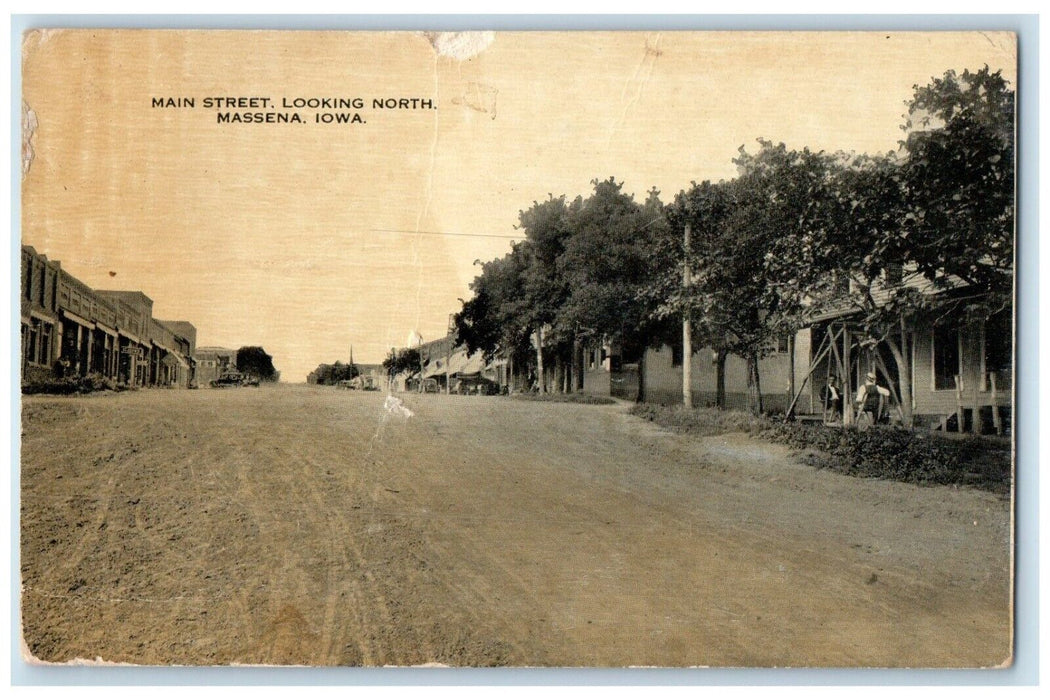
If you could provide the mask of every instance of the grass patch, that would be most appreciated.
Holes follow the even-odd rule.
[[[631,414],[677,432],[705,436],[737,432],[755,433],[767,429],[771,424],[768,418],[755,416],[745,411],[721,410],[714,408],[700,408],[688,409],[683,406],[666,406],[651,404],[637,404],[630,409]]]
[[[569,403],[595,405],[607,405],[616,404],[615,400],[608,397],[594,396],[586,394],[558,394],[519,393],[511,395],[513,399],[525,401],[532,401],[562,403]]]

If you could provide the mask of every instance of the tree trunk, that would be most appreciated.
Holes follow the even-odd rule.
[[[682,371],[683,403],[685,408],[693,409],[692,386],[692,343],[691,339],[692,327],[688,312],[684,315],[682,336],[683,338]]]
[[[565,386],[566,384],[566,393],[573,393],[576,380],[576,351],[577,345],[575,339],[572,344],[568,349],[567,353]]]
[[[900,404],[903,426],[909,428],[913,427],[914,421],[912,402],[912,394],[910,382],[911,373],[910,362],[906,352],[906,339],[903,316],[901,322],[902,335],[900,344],[896,343],[892,336],[887,337],[886,342],[897,365]]]
[[[726,406],[725,377],[725,371],[727,352],[721,349],[716,352],[716,404],[717,408],[724,410]]]
[[[750,411],[755,415],[759,415],[763,412],[758,363],[758,359],[756,354],[752,353],[747,356],[748,398],[748,406]]]
[[[583,350],[580,346],[580,338],[572,338],[572,387],[573,393],[580,390],[584,387],[583,376],[583,357],[582,359]]]
[[[576,390],[581,393],[585,388],[585,374],[586,360],[585,356],[586,350],[583,343],[579,343],[576,356],[576,365],[577,369],[576,376]]]
[[[843,417],[842,428],[848,428],[854,424],[855,411],[851,359],[852,339],[850,330],[843,324],[843,350],[842,355],[843,375],[840,379],[843,383],[842,401],[843,409]]]
[[[573,392],[574,357],[573,352],[570,346],[563,356],[564,373],[563,382],[563,389],[564,393],[569,394]]]
[[[538,391],[541,395],[546,393],[545,379],[543,359],[543,337],[542,328],[538,328],[535,333],[536,338],[537,366],[537,377]]]
[[[565,366],[560,352],[555,355],[554,388],[554,393],[560,394],[564,393],[564,382]]]

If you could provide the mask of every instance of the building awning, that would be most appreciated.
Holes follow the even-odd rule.
[[[89,328],[94,327],[94,323],[81,316],[66,309],[61,309],[60,312],[62,316],[84,327]]]
[[[50,323],[58,323],[58,317],[51,312],[36,308],[31,308],[29,311],[29,316]],[[24,314],[22,318],[26,318]]]
[[[169,352],[161,359],[161,363],[170,366],[181,366],[188,369],[189,365],[179,355]]]
[[[453,354],[450,359],[449,368],[450,375],[473,375],[481,372],[485,365],[482,353],[479,352],[469,356],[465,350],[460,350]]]
[[[171,354],[175,354],[175,352],[169,348],[155,341],[151,341],[154,346],[159,349],[167,353]]]
[[[105,324],[96,321],[95,326],[100,330],[109,335],[113,337],[117,337],[118,333],[116,329],[112,328]]]
[[[133,334],[123,329],[118,329],[118,334],[121,336],[129,339],[133,342],[140,345],[144,345],[143,341]]]

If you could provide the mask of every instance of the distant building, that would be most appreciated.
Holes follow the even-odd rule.
[[[186,341],[188,343],[190,356],[195,356],[196,344],[196,329],[194,325],[186,321],[175,321],[159,320],[158,322],[168,328],[172,333]]]
[[[485,362],[481,353],[469,354],[465,346],[455,344],[455,338],[452,334],[417,346],[403,348],[419,350],[421,359],[420,368],[401,373],[387,380],[392,391],[419,391],[421,381],[427,391],[467,391],[468,384],[472,393],[479,385],[484,384],[506,390],[510,381],[506,361],[499,357],[490,362]],[[386,372],[379,365],[380,371]]]
[[[371,385],[380,388],[387,388],[387,377],[385,368],[380,364],[367,364],[355,363],[356,366],[361,376],[367,378]]]
[[[236,360],[237,350],[213,346],[203,346],[196,348],[194,356],[196,365],[196,381],[199,387],[205,387],[225,373],[236,369]]]

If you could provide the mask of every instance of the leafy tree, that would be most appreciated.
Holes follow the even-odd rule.
[[[470,352],[483,351],[488,359],[498,352],[509,352],[519,362],[528,351],[533,354],[541,392],[547,389],[546,367],[553,359],[556,390],[582,384],[580,362],[583,343],[609,338],[621,341],[627,353],[640,354],[644,325],[651,322],[641,290],[649,273],[646,256],[657,228],[665,223],[657,192],[652,191],[645,205],[640,207],[613,178],[603,181],[594,181],[594,192],[585,200],[579,196],[569,204],[565,197],[551,197],[519,213],[519,227],[525,231],[526,239],[513,247],[508,256],[486,263],[471,287],[475,293],[456,316],[457,341],[465,344]]]
[[[872,347],[884,344],[890,351],[900,377],[910,377],[905,317],[927,302],[927,297],[918,289],[905,283],[901,272],[909,257],[907,237],[902,235],[899,225],[903,203],[899,159],[891,154],[880,156],[852,156],[839,154],[828,160],[821,195],[813,201],[820,211],[805,227],[793,231],[776,241],[765,263],[765,274],[786,294],[794,289],[805,295],[810,313],[831,310],[854,314],[852,333],[859,331],[863,343]],[[909,414],[911,402],[910,388],[905,382],[899,387],[902,410]]]
[[[262,347],[256,346],[245,346],[238,349],[236,356],[236,366],[239,371],[257,378],[261,381],[277,382],[278,374],[272,362],[272,356],[268,355]]]
[[[826,183],[827,157],[810,151],[790,151],[783,145],[760,140],[760,149],[753,156],[741,148],[736,162],[740,174],[735,180],[715,184],[704,182],[679,195],[667,211],[672,231],[682,237],[687,223],[691,231],[691,246],[676,257],[688,261],[693,283],[686,289],[674,289],[672,275],[662,280],[666,302],[658,310],[690,314],[696,322],[693,335],[716,351],[720,405],[724,405],[724,362],[727,354],[740,355],[747,363],[749,408],[757,414],[763,410],[758,361],[775,347],[777,338],[794,330],[799,325],[805,296],[796,279],[780,286],[766,274],[767,263],[781,238],[806,231],[819,216],[819,203]]]
[[[645,344],[638,339],[646,329],[649,314],[642,292],[648,280],[647,253],[656,237],[653,227],[664,222],[658,191],[651,191],[645,206],[639,206],[613,177],[603,181],[594,180],[594,192],[570,213],[569,224],[571,234],[558,261],[559,275],[567,284],[567,294],[557,316],[556,327],[561,337],[571,339],[577,347],[583,342],[607,339],[619,341],[626,356],[637,356]]]
[[[486,360],[490,360],[500,352],[526,344],[530,331],[527,315],[528,307],[524,292],[524,276],[528,261],[528,255],[522,243],[514,243],[510,254],[483,264],[482,271],[469,286],[475,292],[454,317],[456,332],[456,343],[465,345],[469,353],[482,352]]]
[[[705,284],[707,280],[698,274],[701,261],[707,262],[713,257],[710,252],[722,236],[731,207],[731,192],[728,184],[705,181],[679,193],[666,210],[666,218],[654,231],[652,244],[649,249],[647,283],[640,293],[652,318],[664,322],[651,339],[652,344],[664,343],[680,349],[683,343],[681,322],[687,317],[692,321],[691,341],[696,347],[709,346],[715,350],[717,359],[717,406],[725,406],[724,370],[729,338],[720,302],[722,291]],[[691,274],[691,282],[687,289],[684,285],[683,269],[687,264]],[[690,226],[690,245],[686,248],[684,234],[686,225]]]
[[[399,351],[392,348],[389,354],[382,363],[382,365],[386,371],[388,376],[392,377],[400,373],[406,373],[410,375],[420,371],[420,354],[418,348],[406,348]]]
[[[570,205],[563,196],[556,198],[552,196],[544,202],[534,202],[532,207],[519,213],[519,228],[525,231],[526,239],[522,247],[528,257],[523,276],[523,290],[526,306],[521,318],[525,326],[530,329],[534,337],[533,345],[535,349],[537,378],[540,393],[546,393],[547,378],[544,361],[545,349],[553,340],[557,362],[561,361],[568,335],[563,324],[556,324],[559,314],[569,295],[569,285],[559,261],[572,234],[571,215],[580,208],[582,201],[579,197]]]
[[[951,70],[925,87],[916,86],[903,129],[907,135],[902,144],[906,155],[902,170],[904,214],[900,233],[908,235],[912,261],[919,273],[942,285],[952,276],[988,293],[988,304],[1003,307],[1012,299],[1013,275],[1015,199],[1015,95],[999,71],[992,73],[987,66],[975,72],[965,71],[960,75]]]

